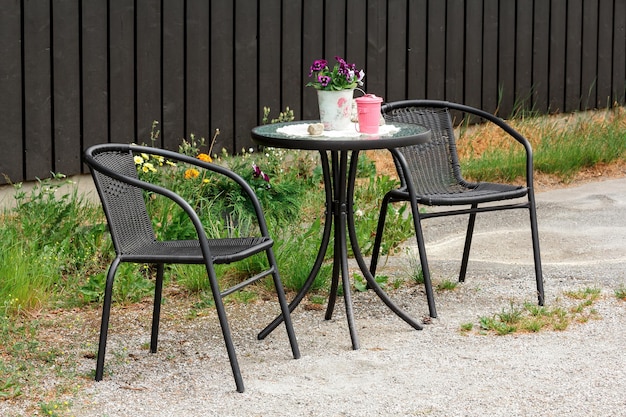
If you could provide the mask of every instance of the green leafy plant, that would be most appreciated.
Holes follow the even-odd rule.
[[[357,291],[362,292],[367,291],[367,283],[364,277],[360,275],[354,275],[354,286]],[[384,275],[379,275],[374,278],[376,282],[381,288],[385,289],[389,281],[389,277]]]

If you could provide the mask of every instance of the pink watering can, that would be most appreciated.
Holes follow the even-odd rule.
[[[373,94],[366,94],[363,96],[355,99],[357,105],[358,125],[358,132],[366,134],[376,134],[378,133],[381,114],[381,104],[383,99]]]

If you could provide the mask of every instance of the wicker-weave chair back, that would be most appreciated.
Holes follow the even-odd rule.
[[[143,193],[141,189],[111,177],[104,171],[109,170],[133,178],[138,178],[136,165],[131,151],[114,151],[109,150],[94,154],[93,175],[109,225],[110,232],[115,249],[118,254],[122,254],[132,252],[134,248],[154,242],[155,236],[150,218],[147,211]]]
[[[382,112],[387,123],[400,122],[418,124],[425,126],[431,130],[431,138],[429,142],[398,149],[406,160],[412,181],[418,195],[449,193],[456,189],[460,192],[462,188],[457,185],[466,183],[461,176],[460,167],[457,154],[453,125],[449,111],[445,108],[413,107],[392,108],[388,110],[383,105]],[[394,161],[403,186],[405,184],[404,173],[397,161]]]

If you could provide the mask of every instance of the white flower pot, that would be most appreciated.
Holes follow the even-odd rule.
[[[348,128],[351,122],[352,104],[354,89],[345,89],[347,90],[331,91],[317,90],[320,118],[325,130],[344,130]]]

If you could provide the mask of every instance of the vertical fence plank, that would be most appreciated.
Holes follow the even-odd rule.
[[[426,97],[427,73],[427,12],[427,4],[428,0],[413,0],[409,2],[407,29],[408,43],[407,80],[407,92],[406,97],[414,99]]]
[[[498,51],[498,95],[499,103],[498,108],[500,116],[505,117],[512,113],[515,103],[515,54],[516,2],[511,1],[500,2],[499,17]]]
[[[542,113],[547,112],[548,108],[549,61],[549,45],[550,17],[549,13],[550,7],[550,3],[543,0],[535,0],[534,5],[534,26],[532,65],[532,79],[533,97],[532,106],[533,110]]]
[[[611,86],[612,76],[612,59],[611,55],[613,50],[613,0],[599,0],[599,23],[598,44],[597,51],[598,55],[597,68],[597,107],[611,106],[612,102],[611,98],[612,92]]]
[[[135,87],[134,24],[134,4],[125,0],[109,0],[109,94],[110,138],[111,142],[122,142],[127,143],[136,141],[135,134],[136,130],[135,105]]]
[[[407,39],[406,34],[407,18],[407,0],[390,0],[388,5],[387,28],[388,35],[387,42],[387,66],[388,70],[387,74],[385,98],[391,101],[400,100],[406,98],[407,78]],[[382,91],[376,95],[384,95]]]
[[[548,99],[550,112],[564,111],[564,90],[565,62],[566,18],[566,0],[553,0],[551,4],[550,17],[551,15],[550,32],[549,82]]]
[[[54,146],[55,159],[54,164],[54,171],[65,173],[76,173],[81,171],[81,148],[80,115],[80,92],[79,35],[79,12],[78,3],[73,0],[56,0],[53,4],[52,16],[53,26],[52,44],[53,62]]]
[[[569,112],[579,110],[581,106],[581,65],[580,67],[582,48],[582,36],[583,14],[582,0],[570,0],[567,7],[567,29],[566,46],[565,87],[565,100],[564,111]]]
[[[584,36],[582,43],[581,74],[581,106],[583,110],[595,108],[597,104],[597,65],[598,31],[598,0],[585,0],[583,4],[583,12],[584,16],[582,29]]]
[[[514,106],[518,109],[529,110],[532,105],[532,67],[533,33],[533,0],[517,0],[516,16],[515,51],[515,77]]]
[[[317,5],[310,4],[300,1],[283,1],[283,38],[281,43],[283,57],[280,67],[282,80],[281,103],[281,108],[288,106],[293,109],[295,114],[305,115],[309,112],[313,112],[317,118],[317,110],[315,98],[315,91],[309,91],[310,106],[306,105],[302,95],[303,86],[308,82],[307,76],[311,62],[315,59],[322,58],[323,45],[322,34],[324,21],[322,2],[313,0]],[[301,18],[304,14],[308,17],[303,22]],[[310,16],[311,22],[307,22]]]
[[[325,2],[324,30],[322,35],[324,39],[324,55],[328,58],[338,56],[346,59],[346,30],[345,26],[346,18],[346,5],[345,1],[327,0]]]
[[[304,33],[303,26],[303,14],[302,1],[283,1],[283,20],[282,24],[283,38],[281,45],[282,49],[282,60],[280,68],[281,72],[282,88],[281,107],[290,106],[296,114],[303,114],[303,89],[307,81],[305,78],[308,74],[308,69],[313,59],[322,58],[323,44],[322,26],[312,27],[308,33]],[[318,46],[314,49],[308,49],[308,56],[304,48],[304,39],[308,36],[309,41],[315,39]],[[313,13],[312,19],[316,22],[323,23],[323,17],[320,13],[319,17]],[[312,104],[309,110],[317,114],[316,107]],[[316,53],[310,60],[306,60],[312,53]],[[310,96],[314,98],[315,91],[310,91]],[[311,104],[317,102],[312,100]]]
[[[326,59],[331,60],[334,58],[324,56],[324,47],[322,39],[319,34],[324,28],[323,2],[316,0],[303,0],[300,13],[307,18],[303,20],[301,31],[301,38],[291,39],[284,39],[284,45],[288,45],[292,48],[297,48],[297,46],[290,42],[301,42],[301,51],[303,61],[300,68],[296,70],[303,74],[302,85],[304,85],[310,81],[308,77],[310,66],[315,59]],[[296,114],[301,113],[303,119],[315,119],[319,118],[319,113],[317,102],[316,92],[313,88],[309,87],[304,89],[302,96],[302,104],[298,103],[290,104],[292,103],[283,99],[284,103],[293,107]],[[291,36],[293,36],[294,29],[289,21],[297,16],[296,2],[283,2],[283,38],[287,32]],[[296,58],[291,54],[288,59]],[[286,86],[283,83],[283,91]]]
[[[22,94],[21,21],[20,0],[12,0],[4,3],[0,11],[0,68],[0,127],[0,145],[3,149],[0,153],[0,184],[4,184],[8,180],[12,182],[20,182],[23,178],[23,165]]]
[[[466,34],[464,76],[464,103],[471,106],[479,108],[482,106],[482,78],[483,56],[483,23],[482,19],[483,15],[483,0],[467,0],[466,11],[465,30]]]
[[[210,59],[210,103],[211,111],[210,127],[212,136],[215,129],[220,129],[220,134],[213,148],[214,153],[224,149],[230,152],[241,151],[234,149],[234,126],[232,122],[234,107],[234,86],[235,82],[233,78],[234,68],[234,51],[233,47],[234,35],[234,10],[232,2],[211,2],[210,17],[210,38],[211,42]],[[191,101],[189,105],[195,105]]]
[[[236,11],[235,18],[235,57],[234,78],[239,81],[235,84],[235,110],[232,116],[235,124],[234,138],[235,142],[235,150],[246,149],[252,145],[250,130],[256,125],[255,118],[258,112],[258,87],[257,78],[251,75],[257,74],[257,24],[256,17],[258,13],[257,8],[246,4],[245,0],[239,0],[235,2]]]
[[[162,92],[161,83],[161,38],[162,31],[161,24],[161,5],[160,0],[137,0],[136,21],[137,26],[136,33],[136,87],[137,91],[136,114],[136,126],[137,130],[135,134],[138,143],[144,143],[151,144],[151,126],[154,121],[162,122],[161,105],[161,96]],[[162,146],[162,142],[160,139],[153,145]]]
[[[351,62],[355,63],[358,69],[364,69],[366,64],[367,50],[367,28],[366,24],[367,18],[367,11],[363,4],[363,0],[347,0],[346,17],[347,21],[346,30],[346,58]],[[379,96],[384,92],[379,92],[371,91]]]
[[[624,103],[626,92],[626,2],[622,1],[616,1],[614,8],[614,46],[612,55],[613,57],[613,103]]]
[[[82,2],[81,55],[81,101],[82,123],[82,142],[83,149],[93,145],[107,142],[109,137],[108,83],[108,16],[107,3],[103,1]],[[83,172],[87,172],[87,167],[83,165]]]
[[[210,46],[210,39],[209,30],[214,31],[214,25],[220,20],[233,23],[229,19],[232,14],[223,14],[219,12],[214,16],[210,14],[209,9],[216,2],[208,2],[201,0],[188,0],[186,14],[187,33],[186,42],[185,106],[186,126],[185,137],[189,138],[192,134],[200,138],[206,138],[210,135],[209,121],[211,92],[209,82],[210,54],[214,53]],[[233,106],[229,107],[225,95],[232,101],[233,91],[228,85],[232,86],[232,71],[229,77],[220,78],[221,74],[216,74],[215,94],[222,99],[221,103],[216,105],[217,123],[225,135],[221,138],[227,137],[232,141],[233,134],[232,117]],[[218,39],[215,43],[221,45],[226,51],[226,55],[211,60],[219,69],[223,64],[228,70],[232,70],[232,58],[232,24],[229,24],[222,40]],[[224,117],[220,106],[224,106],[229,118]],[[210,20],[211,24],[207,25]]]
[[[375,91],[381,92],[385,91],[385,82],[387,75],[386,68],[387,47],[386,2],[383,0],[367,0],[367,26],[368,30],[367,37],[368,42],[366,70],[367,77],[367,87],[368,91]]]
[[[160,120],[161,139],[164,149],[176,150],[181,140],[185,135],[185,14],[185,2],[178,0],[163,0],[162,7],[162,68],[162,104]]]
[[[51,19],[49,3],[44,8],[39,2],[27,1],[24,5],[24,70],[24,132],[26,177],[31,179],[48,177],[53,168],[52,125],[51,89],[50,24]]]
[[[465,0],[449,0],[447,5],[446,28],[445,61],[445,99],[454,102],[462,102],[464,89],[464,60],[465,38],[465,8],[464,6]]]
[[[445,57],[446,9],[446,3],[439,0],[429,0],[428,9],[428,32],[427,36],[428,42],[427,48],[428,52],[427,60],[428,64],[427,83],[427,87],[426,94],[428,98],[435,99],[445,99],[445,72],[446,66]]]
[[[498,55],[498,0],[484,0],[483,35],[483,62],[482,85],[482,108],[489,112],[495,113],[498,107]]]
[[[255,122],[258,124],[261,120],[263,107],[268,107],[272,110],[271,118],[275,118],[282,109],[280,100],[281,94],[281,75],[280,70],[281,48],[281,0],[263,0],[263,6],[259,8],[259,19],[258,66],[259,98],[258,96],[259,110]]]

